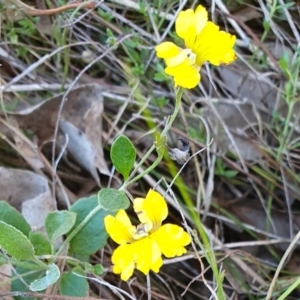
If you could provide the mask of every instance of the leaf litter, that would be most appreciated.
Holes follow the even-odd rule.
[[[100,14],[86,10],[68,27],[68,35],[64,41],[54,35],[54,28],[62,15],[68,21],[71,13],[54,14],[43,30],[38,22],[33,29],[39,42],[33,43],[30,35],[18,33],[18,42],[9,47],[4,43],[0,45],[0,59],[5,63],[1,88],[43,56],[46,48],[50,54],[59,43],[71,44],[75,40],[78,44],[66,51],[69,58],[65,61],[58,55],[38,65],[11,86],[19,92],[3,92],[4,108],[17,99],[28,108],[2,111],[0,127],[2,139],[0,143],[1,171],[0,184],[2,198],[20,210],[26,218],[41,218],[28,223],[38,230],[42,230],[43,219],[48,212],[56,209],[55,197],[61,192],[72,204],[80,195],[85,197],[110,183],[117,187],[122,179],[117,175],[111,176],[108,150],[113,139],[124,131],[133,136],[150,137],[153,130],[149,125],[149,120],[159,129],[172,108],[173,90],[148,78],[153,78],[158,63],[145,51],[170,30],[166,20],[162,28],[156,19],[155,8],[142,11],[133,1],[107,1],[106,6],[100,3]],[[265,30],[263,23],[268,16],[268,7],[261,1],[253,5],[215,1],[219,10],[210,11],[218,18],[220,27],[229,26],[231,33],[240,32],[238,43],[239,60],[234,65],[202,70],[203,85],[201,90],[186,93],[181,113],[173,128],[175,139],[182,138],[189,143],[191,155],[207,144],[207,134],[213,139],[213,146],[197,156],[197,162],[191,159],[180,175],[199,214],[207,214],[205,225],[221,269],[226,271],[224,284],[228,297],[239,299],[258,299],[264,297],[280,259],[299,230],[299,191],[298,164],[299,106],[295,104],[286,136],[282,136],[290,104],[286,100],[286,77],[275,68],[273,60],[292,63],[297,36],[289,21],[300,19],[295,5],[279,11],[286,17],[272,19],[268,41],[260,41],[265,49],[261,48],[259,42]],[[180,295],[191,282],[182,299],[207,299],[211,296],[199,274],[203,272],[192,251],[178,262],[167,261],[161,274],[152,276],[152,299],[181,299]],[[124,44],[108,53],[101,61],[92,66],[77,80],[76,75],[91,61],[82,59],[82,53],[91,53],[93,58],[106,50],[108,37],[118,39],[128,30],[141,40],[130,39],[132,44]],[[146,300],[146,284],[144,278],[137,273],[129,288],[111,273],[107,272],[103,278],[108,282],[120,286],[134,297]],[[153,173],[129,191],[139,197],[144,186],[155,186],[162,175],[171,182],[168,164],[164,160],[158,167],[159,176]],[[291,276],[299,276],[299,247],[297,243],[280,275],[284,286]],[[167,20],[172,20],[177,9],[177,3],[159,7],[159,13],[164,12]],[[120,299],[117,292],[101,286],[102,298]],[[51,87],[58,85],[57,92],[28,89],[33,83]],[[138,139],[136,145],[140,159],[150,144]],[[174,200],[168,194],[167,199],[172,207],[172,218],[181,223]],[[78,86],[65,95],[61,82],[72,83],[75,78]],[[50,194],[54,172],[60,184],[60,191]],[[150,114],[135,116],[142,106],[148,100]],[[18,19],[26,16],[10,11],[11,21],[21,28]],[[128,71],[132,65],[138,70],[141,64],[146,69],[139,75]],[[10,25],[6,19],[1,34],[7,39]],[[107,268],[110,248],[101,254]],[[203,274],[207,280],[213,281],[212,273],[208,270]],[[52,143],[55,142],[55,167],[52,163]],[[159,96],[165,105],[159,107],[155,101]],[[233,18],[226,18],[225,3]],[[295,290],[290,299],[299,298],[299,291]],[[179,199],[183,196],[177,185],[176,195]],[[57,141],[53,141],[56,126],[58,130]],[[28,45],[30,51],[25,53],[22,44]],[[62,66],[67,66],[68,74],[64,75]],[[92,290],[99,292],[99,287],[91,285]],[[33,98],[38,99],[37,104],[29,103]],[[280,292],[282,287],[278,284],[274,290]],[[43,34],[55,37],[40,39]],[[189,226],[195,229],[188,214]],[[65,208],[68,202],[57,202]],[[265,48],[271,53],[272,57],[267,57]],[[100,252],[92,258],[100,260]],[[210,187],[204,185],[209,177]],[[213,186],[212,194],[205,192]],[[283,143],[285,149],[278,150]]]

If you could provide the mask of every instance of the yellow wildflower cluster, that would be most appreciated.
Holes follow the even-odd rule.
[[[218,26],[208,20],[208,15],[207,11],[203,6],[199,5],[195,11],[190,9],[180,12],[176,20],[175,29],[178,36],[184,40],[185,44],[185,49],[180,48],[171,42],[164,42],[156,47],[157,56],[164,59],[167,66],[165,70],[166,74],[174,76],[175,86],[180,86],[189,89],[196,87],[201,78],[199,72],[203,63],[208,62],[216,66],[223,64],[228,64],[234,61],[236,57],[233,47],[237,38],[224,31],[220,31]]]
[[[191,242],[190,236],[179,226],[172,224],[166,224],[162,225],[162,221],[168,216],[168,207],[163,197],[157,191],[150,190],[145,198],[138,198],[134,199],[133,207],[141,224],[133,226],[127,214],[124,210],[120,210],[115,217],[110,215],[106,216],[104,220],[105,226],[108,233],[113,240],[120,245],[114,252],[112,256],[113,268],[113,272],[117,274],[121,274],[121,279],[125,281],[131,277],[135,268],[146,274],[151,270],[158,273],[163,263],[162,258],[162,254],[169,258],[183,255],[186,251],[185,246]]]

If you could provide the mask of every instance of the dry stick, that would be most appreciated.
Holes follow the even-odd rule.
[[[244,251],[240,248],[247,247],[254,247],[259,246],[274,245],[284,243],[290,243],[290,239],[280,240],[276,239],[274,240],[263,240],[257,241],[243,242],[239,242],[224,244],[216,246],[211,247],[215,251],[223,250],[225,248],[224,247],[229,250],[230,249],[239,248],[235,250],[232,251]],[[164,259],[163,262],[164,265],[172,264],[192,259],[196,259],[194,254],[187,254],[180,257],[177,257],[169,259]],[[198,251],[198,256],[203,256],[204,252],[202,250]]]
[[[285,6],[285,4],[283,0],[279,0],[280,3],[282,7],[281,9],[282,9],[285,15],[293,33],[296,40],[297,40],[298,46],[300,46],[300,38],[299,29],[296,28],[295,23],[297,22],[293,21],[293,20],[288,10]]]
[[[47,179],[42,171],[31,163],[27,159],[25,156],[21,155],[19,151],[19,150],[14,143],[9,140],[6,136],[0,133],[0,138],[2,138],[6,143],[10,145],[10,147],[20,154],[25,160],[30,165],[33,170],[44,178]],[[25,136],[20,133],[16,128],[11,125],[6,121],[0,118],[0,123],[2,123],[15,134],[21,138],[26,142],[34,149],[34,146],[30,140]],[[58,179],[58,183],[62,191],[63,196],[67,207],[70,207],[70,204],[69,197],[60,179]],[[39,155],[42,162],[46,167],[49,172],[51,173],[51,165],[49,164],[47,159],[45,158],[43,154],[39,152]]]
[[[179,6],[175,15],[170,18],[171,21],[167,27],[163,35],[159,39],[158,43],[159,43],[164,40],[164,39],[167,35],[170,29],[173,25],[175,23],[176,17],[182,9],[187,1],[188,0],[184,0],[182,4]],[[127,6],[127,4],[129,8],[139,9],[139,7],[137,4],[130,1],[123,1],[120,4]],[[122,111],[123,108],[123,110],[125,109],[127,104],[125,103],[114,122],[113,125],[110,130],[108,136],[109,137],[114,129],[119,119],[119,116]],[[145,65],[144,71],[146,71],[154,57],[155,53],[154,49],[150,55]],[[130,90],[130,95],[133,95],[135,90],[138,86],[140,82],[140,80],[138,80],[133,90],[131,92]],[[151,14],[153,10],[149,9],[149,14]],[[166,19],[169,19],[166,17],[165,15]],[[119,3],[118,0],[117,3]],[[133,175],[132,173],[131,176]]]
[[[231,15],[227,9],[224,5],[221,0],[216,0],[217,4],[224,14],[229,18],[228,20],[238,33],[245,42],[247,38],[238,25],[239,24],[246,32],[246,33],[252,37],[256,45],[260,47],[270,59],[278,71],[281,72],[281,70],[277,61],[268,49],[264,44],[265,43],[261,42],[248,26],[237,17]],[[252,50],[254,49],[249,49]]]
[[[111,0],[111,2],[124,6],[128,8],[133,9],[139,11],[140,9],[140,4],[135,1],[127,0]],[[171,14],[167,14],[163,12],[156,9],[154,9],[150,7],[149,10],[150,13],[154,13],[159,15],[159,17],[164,18],[167,20],[171,20],[173,19],[173,15]]]
[[[227,8],[222,1],[223,0],[215,0],[216,3],[220,10],[228,16],[228,21],[235,30],[240,37],[243,41],[245,45],[249,45],[249,39],[234,19],[235,18],[231,18],[230,14]]]
[[[132,300],[137,300],[136,298],[132,297],[129,293],[124,290],[105,281],[103,278],[99,277],[94,277],[84,276],[76,273],[76,274],[74,273],[76,276],[88,279],[92,281],[94,281],[98,283],[107,287],[115,293],[118,293],[119,298],[121,295],[122,299],[124,299],[122,295],[120,294],[124,294],[125,295]]]
[[[92,3],[93,5],[93,7],[84,6],[86,7],[84,8],[89,8],[77,18],[74,18],[74,17],[78,10],[82,8],[82,6],[78,6],[78,9],[75,10],[71,13],[69,18],[67,18],[66,22],[60,27],[62,28],[75,26],[74,25],[79,22],[92,12],[92,10],[96,9],[101,2],[105,0],[99,0],[97,4]]]
[[[192,238],[191,244],[193,249],[200,264],[201,270],[200,277],[201,275],[204,284],[214,297],[216,299],[218,299],[217,296],[216,292],[214,290],[209,284],[206,279],[204,275],[205,274],[204,269],[205,271],[204,265],[198,253],[194,240]],[[185,227],[188,232],[190,236],[194,236],[195,239],[195,235],[193,235],[192,231],[188,225],[183,213],[177,200],[171,189],[169,192],[170,192],[175,202],[183,220],[184,227]],[[197,243],[200,247],[202,250],[203,255],[206,251],[206,250],[199,241],[199,243]],[[166,192],[166,194],[170,188],[170,185],[168,185],[168,188]],[[196,153],[195,154],[195,155],[202,151],[203,150],[201,150]]]
[[[37,61],[34,63],[30,65],[20,74],[19,74],[12,79],[11,81],[6,84],[3,90],[4,91],[5,91],[11,87],[13,85],[19,81],[23,78],[28,75],[35,69],[41,65],[46,61],[61,51],[67,48],[75,46],[79,46],[87,44],[92,44],[89,42],[77,42],[75,43],[74,43],[62,46],[57,49],[49,54],[47,54],[42,57]]]
[[[265,284],[265,282],[260,278],[261,277],[255,276],[256,274],[253,270],[249,269],[243,261],[238,258],[232,257],[232,260],[238,264],[244,271],[249,271],[247,272],[253,276],[251,277],[257,278],[257,281],[261,284]],[[224,248],[224,247],[222,244],[216,237],[212,236],[215,242],[218,244],[223,246],[223,250],[228,254],[228,249]],[[185,219],[181,211],[182,210],[179,210],[183,219],[185,225],[188,230],[188,227]],[[176,176],[173,181],[171,183],[166,192],[166,194],[176,179]],[[185,165],[183,165],[183,166],[178,173],[182,172],[181,171]],[[207,285],[208,288],[211,288],[209,287],[211,286]],[[177,205],[179,205],[177,201]],[[177,175],[178,176],[180,174],[177,174]],[[174,198],[176,199],[175,196]],[[210,291],[212,292],[211,289]],[[201,152],[200,150],[199,152]],[[204,252],[204,249],[203,250]],[[203,274],[204,276],[204,273]],[[203,278],[204,280],[204,277]]]
[[[265,234],[265,235],[273,238],[277,240],[273,241],[264,241],[258,242],[260,241],[254,243],[261,244],[265,243],[268,244],[273,244],[279,243],[278,238],[276,235],[270,234],[270,233],[259,230],[253,226],[246,224],[243,223],[243,225],[253,231]],[[178,202],[177,202],[171,197],[167,194],[165,194],[165,190],[159,186],[156,189],[160,194],[165,195],[165,199],[174,207],[178,207]],[[211,233],[210,235],[214,240],[217,244],[213,249],[218,250],[218,249],[222,250],[225,246],[229,246],[226,248],[231,248],[230,243],[229,245],[223,244]],[[196,258],[194,254],[191,255],[185,255],[184,258],[180,257],[167,260],[168,261],[164,260],[164,264],[166,262],[176,262],[184,260]],[[157,183],[148,175],[150,174],[145,174],[144,178],[151,186],[155,186]],[[236,224],[235,223],[228,219],[221,216],[210,213],[208,213],[209,215],[220,218],[220,219],[228,222],[232,224]],[[191,221],[190,217],[185,212],[180,210],[180,214],[181,212],[185,217]],[[243,262],[238,259],[237,258],[236,263],[240,264]],[[203,252],[199,251],[196,253],[203,256]],[[282,239],[281,242],[287,241],[286,239]],[[237,243],[232,246],[240,246]],[[263,280],[261,283],[264,284]]]
[[[270,24],[270,27],[276,36],[280,41],[282,43],[283,43],[283,39],[282,36],[283,36],[275,22],[272,19],[271,13],[274,15],[276,8],[274,8],[274,4],[276,7],[277,3],[277,0],[275,1],[265,1],[259,0],[257,1],[260,6],[262,12],[263,12],[265,20]],[[269,6],[268,8],[266,7]],[[270,10],[272,11],[269,11]]]
[[[151,300],[151,284],[149,272],[146,276],[147,282],[147,299],[150,300]]]
[[[37,293],[29,292],[3,292],[5,293],[0,293],[0,299],[4,298],[5,297],[25,297],[27,298],[31,297],[38,298],[44,298],[49,300],[53,299],[54,300],[98,300],[109,300],[104,298],[84,297],[78,297],[62,295],[53,295]]]
[[[299,231],[287,249],[282,258],[277,268],[271,283],[267,294],[266,299],[267,300],[271,299],[273,290],[275,286],[277,279],[282,268],[287,258],[291,253],[298,240],[300,239],[300,231]]]
[[[80,3],[76,2],[51,9],[44,9],[46,10],[40,9],[36,9],[33,7],[29,6],[24,3],[20,1],[12,1],[15,2],[16,6],[22,10],[26,15],[33,16],[52,15],[57,14],[66,10],[68,10],[72,8],[89,8],[91,9],[95,7],[95,5],[94,1],[91,2],[89,1],[85,3]]]
[[[80,78],[91,66],[104,57],[119,44],[121,43],[128,38],[131,37],[131,33],[123,37],[112,46],[110,47],[106,50],[98,57],[91,62],[84,68],[83,68],[70,85],[69,87],[64,94],[61,101],[58,112],[57,116],[57,120],[55,126],[53,139],[52,154],[52,158],[51,162],[53,170],[52,171],[52,189],[54,195],[55,189],[55,185],[56,173],[54,172],[55,164],[55,146],[58,133],[59,125],[59,123],[64,105],[67,100],[67,96],[72,89],[76,84]]]
[[[183,222],[184,226],[189,234],[190,236],[191,234],[191,230],[186,221],[186,217],[188,217],[188,215],[185,216],[185,212],[181,210],[181,208],[174,194],[170,188],[171,188],[172,183],[169,185],[164,178],[162,178],[155,184],[158,185],[162,180],[166,185],[168,190],[164,191],[160,191],[160,185],[155,188],[162,194],[164,194],[164,198],[165,198],[169,197],[168,192],[171,194],[171,198],[174,203],[170,203],[175,207],[176,206],[181,215]],[[204,265],[200,257],[200,255],[204,255],[205,251],[205,249],[201,250],[202,251],[197,251],[196,246],[192,238],[191,244],[195,254],[178,257],[172,259],[164,260],[164,265],[166,261],[167,262],[172,263],[183,261],[189,259],[195,259],[195,255],[196,256],[200,264],[201,271],[202,270],[204,270]],[[204,272],[202,271],[201,274],[202,279],[205,285],[211,292],[216,297],[215,293],[213,289],[208,283],[204,276]],[[201,150],[194,154],[194,156],[200,152],[203,150]],[[192,156],[188,161],[192,159],[194,157]],[[184,165],[179,172],[183,169]]]
[[[140,27],[135,24],[128,19],[123,16],[124,15],[119,14],[106,5],[105,4],[101,4],[99,7],[110,14],[115,18],[127,25],[137,32],[143,36],[156,42],[156,40],[153,36],[153,35],[145,31]],[[121,35],[122,33],[123,32],[118,33]]]
[[[191,236],[191,231],[188,225],[185,217],[177,200],[174,194],[171,189],[172,186],[175,182],[177,178],[180,174],[181,172],[189,161],[190,160],[197,155],[202,152],[210,146],[213,140],[211,140],[209,144],[204,148],[198,151],[191,156],[183,165],[173,179],[169,185],[165,182],[168,187],[166,191],[165,190],[164,198],[168,192],[170,192],[176,204],[178,210],[181,215],[181,217],[183,221],[184,226]],[[201,276],[205,285],[210,291],[215,298],[216,299],[217,299],[217,295],[216,295],[214,290],[210,286],[206,280],[204,276],[204,272],[202,271]],[[201,269],[204,270],[204,266],[196,248],[194,241],[192,241],[192,246],[199,262],[201,267]],[[204,246],[202,249],[203,253],[205,252]],[[200,246],[201,248],[201,243]]]
[[[245,31],[252,37],[255,44],[260,47],[263,51],[269,58],[276,68],[279,73],[281,74],[281,70],[279,65],[277,61],[272,54],[264,44],[264,43],[260,41],[260,40],[246,24],[240,20],[240,18],[229,14],[228,17],[233,19],[236,20]]]
[[[291,208],[292,200],[289,193],[287,184],[287,179],[285,175],[285,173],[282,166],[280,166],[280,171],[282,178],[283,185],[285,194],[285,199],[287,207],[287,212],[289,223],[289,229],[290,237],[292,240],[293,234],[293,226],[294,216]]]
[[[188,0],[184,0],[178,8],[174,16],[171,17],[173,18],[168,19],[166,15],[165,19],[168,20],[170,20],[170,22],[167,27],[165,31],[160,38],[160,40],[156,42],[159,43],[161,43],[166,37],[171,28],[175,22],[178,15],[183,8],[187,1]],[[145,69],[148,68],[148,67],[153,59],[155,54],[155,50],[154,52],[153,50],[149,57],[145,65]]]

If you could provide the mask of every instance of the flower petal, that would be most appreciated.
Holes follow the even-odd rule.
[[[104,224],[107,232],[112,239],[117,243],[121,245],[125,243],[129,243],[133,241],[134,240],[132,236],[131,232],[135,232],[135,226],[132,226],[127,214],[124,210],[119,210],[116,216],[116,217],[109,215],[104,218]]]
[[[196,87],[200,81],[201,79],[200,73],[198,72],[192,76],[187,78],[181,77],[174,77],[174,80],[175,86],[179,86],[187,89],[191,89]]]
[[[164,42],[155,47],[157,57],[159,57],[165,59],[176,56],[177,55],[181,52],[181,48],[177,47],[174,43],[170,42]]]
[[[165,70],[166,74],[170,75],[174,77],[174,81],[176,86],[181,86],[181,87],[190,89],[196,87],[200,80],[201,79],[199,71],[200,71],[200,67],[194,64],[192,66],[189,60],[186,60],[185,62],[181,64],[174,67],[167,67]]]
[[[180,12],[176,20],[175,27],[176,32],[178,36],[182,38],[185,42],[186,48],[192,48],[197,36],[205,26],[207,22],[208,16],[206,9],[203,6],[199,5],[194,13],[193,9],[189,9],[185,11]]]
[[[163,220],[167,217],[168,213],[168,208],[166,202],[162,196],[157,192],[151,189],[150,189],[145,199],[143,198],[138,198],[134,199],[134,204],[133,202],[134,209],[141,223],[148,223],[152,229],[150,231],[155,231],[160,227]]]
[[[125,211],[126,210],[119,210],[118,213],[117,213],[115,218],[120,222],[126,227],[132,227],[131,221],[130,221],[129,217]]]
[[[162,260],[161,255],[161,251],[157,244],[153,241],[151,240],[147,237],[132,244],[133,248],[134,246],[134,251],[136,263],[136,268],[145,274],[145,275],[149,273],[150,269],[154,271],[154,272],[158,272],[163,263]]]
[[[221,64],[227,64],[233,62],[236,58],[235,52],[233,49],[236,40],[235,36],[225,32],[226,31],[220,31],[218,26],[211,22],[207,22],[205,27],[197,37],[192,49],[193,53],[195,53],[197,57],[196,62],[198,65],[202,65],[204,62],[209,61],[212,65],[218,66]]]
[[[182,63],[188,59],[187,53],[186,49],[182,51],[177,55],[173,57],[171,57],[165,60],[167,67],[173,67]]]
[[[113,267],[113,272],[116,274],[121,274],[121,280],[127,281],[132,275],[135,267],[146,275],[151,270],[158,272],[163,263],[161,256],[161,251],[159,247],[155,241],[151,240],[148,237],[132,243],[133,244],[125,244],[118,247],[114,252],[112,257]]]
[[[187,232],[184,231],[182,227],[176,225],[170,224],[166,224],[161,227],[155,232],[148,237],[157,243],[161,251],[166,257],[170,258],[176,256],[180,256],[185,253],[186,253],[186,249],[184,247],[191,243],[191,239]]]
[[[157,243],[151,240],[150,240],[152,243],[152,259],[151,270],[157,273],[159,272],[160,268],[163,264],[162,255],[162,253]]]
[[[124,244],[115,249],[115,250],[112,256],[112,261],[114,265],[113,268],[113,272],[116,274],[121,274],[121,279],[125,281],[126,281],[132,276],[134,269],[135,265],[133,257],[134,257],[132,245],[130,244]]]
[[[206,25],[208,20],[208,13],[204,6],[199,5],[198,6],[195,11],[196,21],[196,34],[198,35],[203,29]]]

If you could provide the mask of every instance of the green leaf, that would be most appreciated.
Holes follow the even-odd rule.
[[[159,73],[155,73],[153,78],[154,80],[154,81],[158,82],[162,82],[166,81],[166,77],[165,74]]]
[[[131,39],[125,39],[123,45],[125,46],[133,49],[137,47],[138,44],[136,43],[137,42]]]
[[[105,245],[108,235],[105,229],[104,224],[104,217],[109,213],[102,209],[97,212],[81,230],[71,239],[70,244],[70,252],[78,255],[89,255],[93,254]],[[71,206],[70,211],[77,213],[77,216],[75,224],[72,230],[77,227],[94,208],[99,205],[98,202],[98,197],[95,195],[88,198],[83,198],[78,200]]]
[[[99,276],[103,274],[104,273],[104,269],[102,265],[100,264],[98,264],[94,265],[94,266],[88,263],[86,263],[85,262],[84,267],[85,272],[90,273],[92,273],[96,275],[100,275]]]
[[[6,253],[19,260],[36,260],[33,246],[29,240],[21,231],[6,223],[0,220],[0,246]]]
[[[21,292],[30,292],[28,286],[31,282],[38,278],[42,277],[45,272],[43,271],[37,271],[33,272],[21,267],[16,266],[18,267],[15,267],[15,271],[17,272],[18,276],[22,278],[22,281],[18,278],[16,278],[16,273],[13,271],[12,275],[14,279],[11,284],[11,290],[12,292],[16,291]],[[14,299],[17,300],[40,300],[41,298],[15,296]],[[28,285],[25,285],[24,283],[25,281]]]
[[[130,203],[127,196],[126,196],[125,192],[110,188],[104,188],[99,191],[98,196],[98,200],[101,207],[107,211],[111,211],[115,212],[121,209],[126,209],[129,207]]]
[[[61,277],[59,288],[60,292],[61,295],[72,296],[83,297],[87,296],[89,286],[86,278],[82,277],[80,277],[71,272],[70,272],[63,274]]]
[[[118,136],[111,147],[110,156],[113,164],[118,172],[122,174],[125,181],[129,176],[129,174],[133,167],[136,159],[136,151],[134,146],[130,140],[125,136],[120,134],[119,138]]]
[[[53,212],[50,212],[47,216],[45,223],[48,236],[50,238],[51,242],[53,242],[59,237],[67,233],[71,230],[75,223],[76,219],[76,214],[72,212],[66,211],[57,211]]]
[[[103,274],[104,273],[104,269],[102,265],[100,264],[96,264],[94,267],[94,273],[99,276]]]
[[[234,170],[225,170],[223,174],[223,176],[227,178],[231,178],[235,177],[238,173],[238,171]]]
[[[159,97],[155,99],[156,104],[160,107],[163,107],[167,105],[169,101],[163,96],[161,97]]]
[[[25,219],[15,208],[11,207],[8,203],[4,201],[0,201],[0,221],[2,221],[14,227],[20,231],[25,235],[28,236],[31,229],[30,226]]]
[[[79,261],[83,263],[85,262],[89,262],[90,260],[90,254],[85,254],[71,253],[73,254],[72,256]]]
[[[29,239],[33,246],[35,251],[35,254],[38,256],[51,254],[51,245],[49,241],[42,233],[38,232],[30,232],[29,237]]]
[[[44,290],[48,287],[55,283],[59,278],[60,276],[60,272],[58,267],[54,264],[52,264],[46,272],[46,276],[43,277],[39,279],[34,280],[29,286],[30,290],[33,291],[40,291]]]

